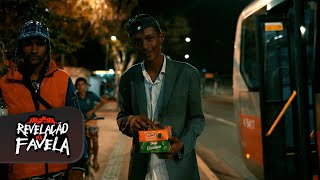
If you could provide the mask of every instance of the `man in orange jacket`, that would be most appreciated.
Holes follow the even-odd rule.
[[[65,71],[58,69],[54,61],[50,57],[51,50],[49,32],[45,25],[37,21],[30,20],[23,25],[18,40],[16,67],[15,71],[10,71],[0,79],[0,88],[3,99],[7,106],[9,114],[17,114],[30,112],[52,108],[57,108],[65,106],[78,106],[76,91],[70,77]],[[61,179],[65,178],[72,179],[83,179],[84,170],[88,157],[85,149],[83,157],[78,162],[71,164],[51,164],[45,163],[31,164],[29,163],[9,164],[8,169],[8,179]],[[67,173],[69,177],[65,177]]]

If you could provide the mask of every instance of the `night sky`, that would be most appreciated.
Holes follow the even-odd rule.
[[[224,1],[216,0],[163,0],[159,1],[141,0],[140,1],[139,11],[145,12],[156,16],[164,12],[170,14],[181,14],[188,18],[192,31],[190,35],[191,39],[191,49],[189,62],[200,70],[204,68],[211,72],[218,72],[222,74],[232,74],[233,44],[235,34],[235,30],[238,16],[243,8],[251,1],[249,0],[222,0]]]
[[[200,72],[204,67],[210,72],[222,74],[232,74],[233,54],[233,46],[237,19],[242,10],[251,0],[161,0],[157,1],[145,0],[139,0],[139,6],[134,10],[133,14],[146,13],[155,17],[159,17],[165,15],[168,17],[175,15],[183,15],[189,20],[189,24],[191,28],[191,32],[190,36],[191,40],[189,54],[191,59],[185,60],[183,56],[175,60],[186,61],[198,68]],[[83,66],[89,68],[98,68],[103,69],[104,65],[93,64],[92,61],[87,61],[94,56],[98,59],[104,59],[105,54],[101,54],[101,49],[99,52],[99,43],[92,41],[94,42],[87,42],[85,47],[90,47],[90,49],[82,49],[78,55],[79,63]],[[88,53],[91,57],[87,57]]]

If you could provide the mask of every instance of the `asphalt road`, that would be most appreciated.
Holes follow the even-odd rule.
[[[204,97],[202,101],[204,114],[205,114],[206,122],[205,128],[202,134],[198,139],[197,153],[204,159],[206,163],[217,176],[221,179],[242,179],[255,180],[256,178],[248,170],[244,164],[242,158],[240,146],[238,125],[235,121],[234,114],[234,109],[231,97]]]

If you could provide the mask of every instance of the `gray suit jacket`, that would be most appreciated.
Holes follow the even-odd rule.
[[[164,90],[162,110],[159,118],[160,126],[167,125],[172,126],[172,132],[173,136],[177,137],[184,143],[184,150],[182,155],[182,159],[176,160],[166,160],[166,165],[170,179],[200,179],[196,160],[195,147],[197,138],[204,129],[204,116],[202,111],[202,107],[200,93],[200,80],[198,70],[189,64],[172,60],[167,58],[166,68],[164,82]],[[131,157],[129,175],[129,179],[144,179],[147,171],[150,155],[148,154],[139,153],[139,144],[137,138],[129,132],[129,127],[127,121],[128,115],[138,115],[143,114],[147,115],[147,103],[145,91],[144,78],[142,72],[141,64],[137,64],[128,69],[121,77],[119,88],[119,101],[120,111],[118,114],[117,119],[120,131],[133,138],[133,148],[131,153]]]

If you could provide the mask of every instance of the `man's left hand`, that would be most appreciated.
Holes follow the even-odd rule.
[[[184,144],[176,137],[171,136],[169,139],[170,143],[171,146],[169,151],[166,153],[159,153],[157,154],[159,158],[164,159],[173,159],[175,155],[181,152],[184,146]]]
[[[87,119],[88,118],[87,120],[92,118],[93,113],[94,115],[94,110],[90,110],[92,111],[88,111],[86,114]]]
[[[84,172],[81,170],[79,170],[73,169],[69,171],[68,176],[68,180],[83,180],[84,178]]]

